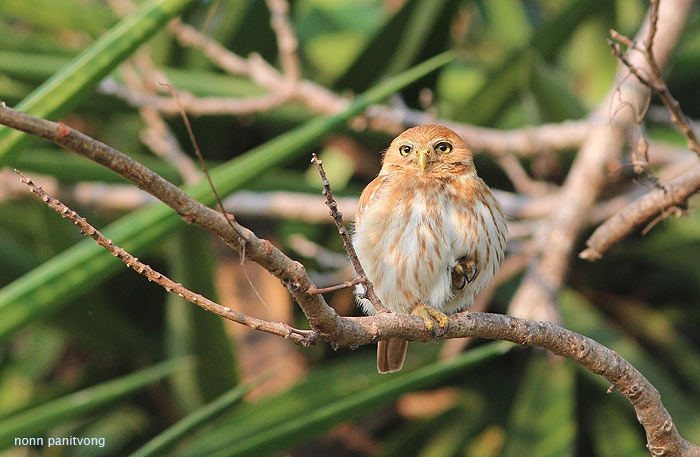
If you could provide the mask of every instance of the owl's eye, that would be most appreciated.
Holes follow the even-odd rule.
[[[435,145],[435,150],[441,153],[445,153],[446,154],[452,151],[452,145],[448,142],[442,141],[444,142],[440,142]]]
[[[401,155],[405,157],[406,156],[412,151],[412,147],[409,145],[403,145],[399,147],[399,151]]]

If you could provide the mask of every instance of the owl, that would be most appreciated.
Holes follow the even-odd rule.
[[[507,231],[506,219],[499,203],[489,188],[477,175],[471,152],[460,136],[444,126],[425,125],[408,129],[393,140],[384,155],[381,170],[377,177],[367,185],[360,196],[353,237],[353,244],[360,262],[377,295],[388,310],[397,313],[406,313],[421,317],[436,337],[447,331],[448,315],[465,309],[473,304],[475,296],[495,274],[505,255]],[[380,373],[399,371],[404,364],[408,341],[398,338],[378,341],[377,364]],[[374,306],[363,296],[364,288],[361,284],[356,287],[357,302],[366,314],[375,314]]]

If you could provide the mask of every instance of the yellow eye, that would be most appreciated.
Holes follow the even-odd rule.
[[[444,142],[440,142],[435,145],[435,150],[441,153],[445,153],[446,154],[452,151],[452,145],[448,142],[442,141]]]
[[[412,147],[409,145],[403,145],[399,147],[399,151],[401,155],[405,157],[406,156],[412,151]]]

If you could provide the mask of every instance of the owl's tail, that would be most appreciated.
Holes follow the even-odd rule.
[[[391,339],[379,341],[377,347],[377,366],[379,373],[384,374],[399,371],[403,367],[407,351],[408,341],[400,338],[389,338]]]

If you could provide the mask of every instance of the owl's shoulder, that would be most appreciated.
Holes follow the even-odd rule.
[[[365,212],[369,205],[374,201],[385,186],[388,180],[388,176],[384,175],[379,175],[366,186],[360,196],[358,206],[356,221],[359,221],[361,217]]]

